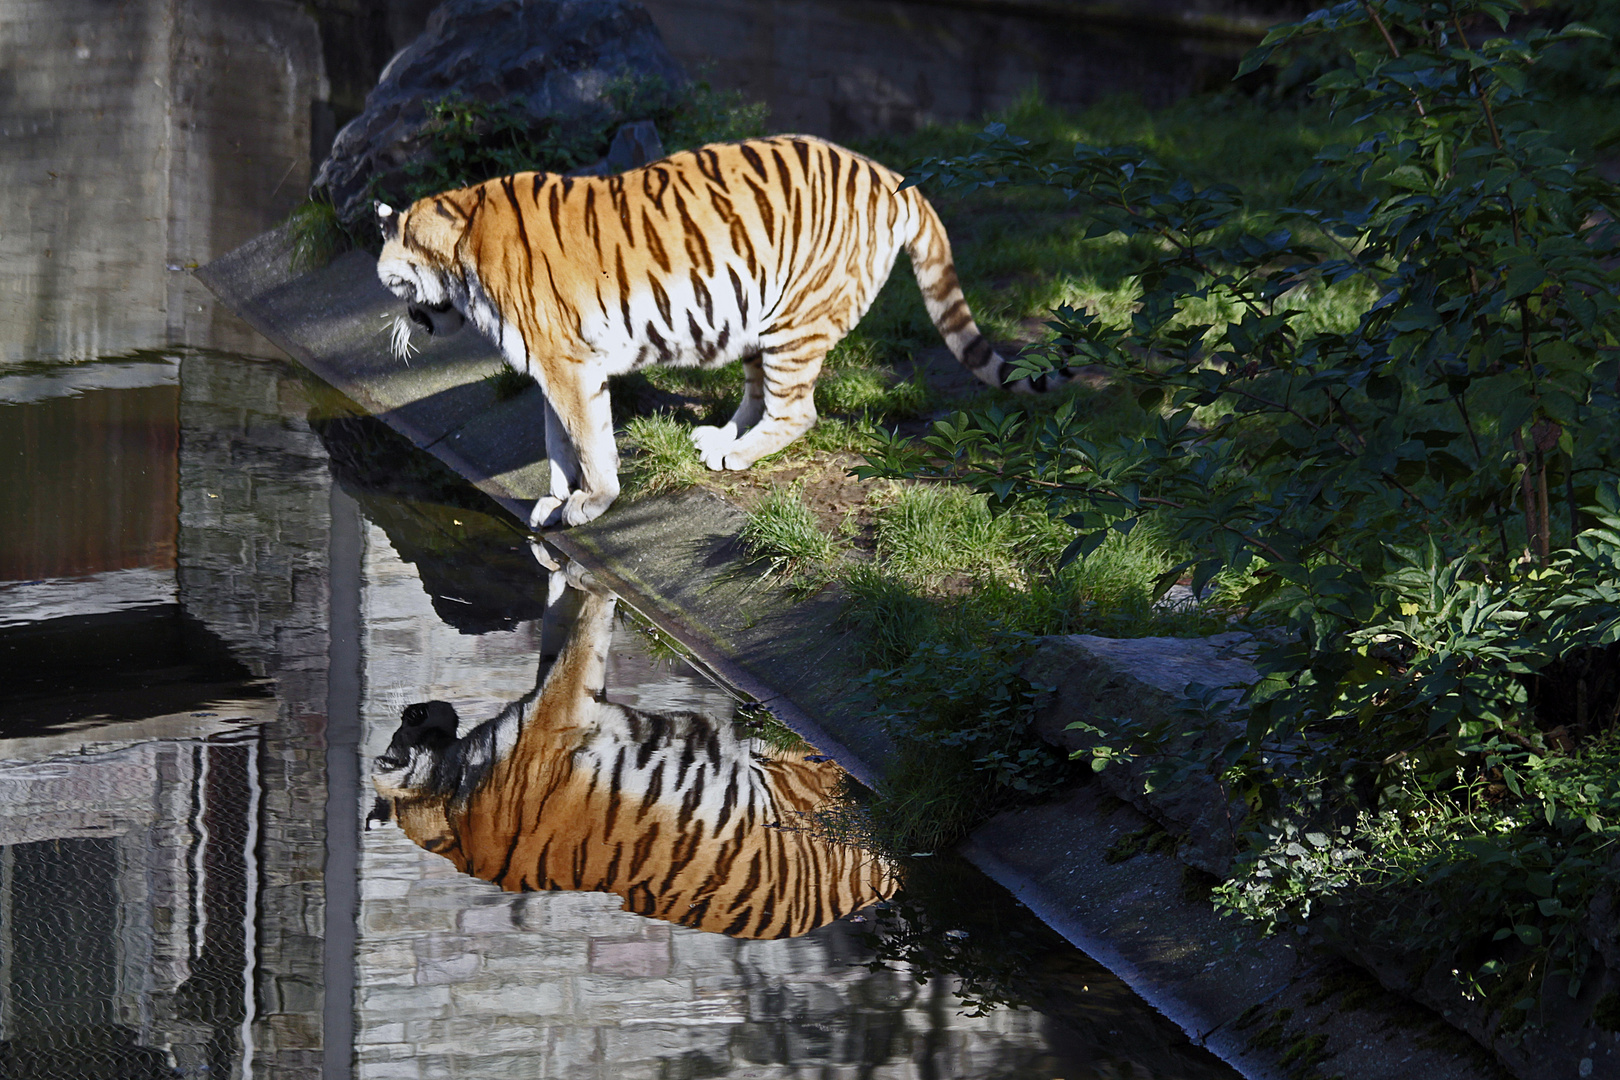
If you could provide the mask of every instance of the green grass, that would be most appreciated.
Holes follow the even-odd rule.
[[[838,558],[840,551],[837,541],[822,529],[812,511],[805,505],[800,484],[774,488],[748,514],[741,531],[741,539],[754,557],[769,562],[773,572],[794,579],[823,570]]]
[[[678,490],[698,484],[709,472],[700,459],[690,439],[690,427],[664,414],[631,418],[620,441],[621,451],[620,481],[624,498],[648,496]]]
[[[350,239],[339,221],[333,204],[323,199],[311,199],[299,205],[287,218],[292,244],[290,269],[295,273],[305,273],[324,267],[350,246]]]
[[[864,800],[860,808],[867,820],[866,844],[897,856],[942,852],[961,840],[971,825],[985,817],[985,787],[975,780],[972,758],[961,750],[904,742],[886,773],[881,790]]]
[[[1011,514],[991,515],[986,498],[955,486],[921,485],[896,487],[883,496],[883,505],[877,515],[877,551],[885,568],[903,578],[932,584],[949,575],[1004,576],[1018,572],[1019,523]]]
[[[484,377],[483,382],[490,387],[497,402],[502,402],[514,399],[538,384],[533,376],[525,372],[520,372],[504,364],[500,368]]]
[[[1028,324],[1064,302],[1086,307],[1117,323],[1127,318],[1138,293],[1131,275],[1150,240],[1112,235],[1087,239],[1091,219],[1058,191],[999,188],[965,193],[925,189],[947,225],[959,276],[980,328],[994,339],[1021,339],[1040,332]],[[1287,205],[1295,179],[1321,147],[1351,137],[1354,128],[1319,106],[1261,105],[1237,98],[1217,96],[1187,100],[1156,113],[1130,97],[1112,98],[1077,114],[1048,108],[1032,97],[993,118],[1055,159],[1067,158],[1074,144],[1139,146],[1197,185],[1232,183],[1245,190],[1260,211]],[[851,338],[874,355],[891,359],[939,341],[918,296],[909,268],[903,261]],[[854,147],[901,171],[926,158],[971,153],[980,124],[963,124],[862,141]],[[1303,298],[1306,308],[1324,307],[1323,319],[1342,320],[1333,309],[1362,308],[1373,299],[1355,286]]]

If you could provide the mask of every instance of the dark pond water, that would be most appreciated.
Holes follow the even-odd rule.
[[[817,826],[817,807],[840,783],[838,768],[686,665],[589,581],[542,567],[522,536],[466,486],[282,362],[186,272],[268,228],[300,199],[337,89],[356,80],[323,32],[340,5],[29,1],[0,14],[0,171],[10,198],[0,260],[0,1078],[99,1080],[190,1077],[930,1078],[1226,1077],[1229,1072],[971,868],[945,855],[887,861]],[[737,53],[737,77],[759,78],[796,33],[852,46],[851,20],[867,20],[867,69],[891,52],[890,72],[940,110],[987,107],[1016,92],[1035,17],[916,22],[919,5],[762,4],[752,23],[714,21],[722,7],[653,5],[678,50]],[[915,107],[854,115],[848,103],[901,100],[860,80],[816,90],[818,75],[781,91],[809,126],[916,122]],[[939,57],[996,31],[1006,46],[967,90],[939,79]],[[406,38],[428,4],[385,4]],[[907,51],[903,31],[936,52]],[[726,42],[752,25],[753,46]]]
[[[166,356],[25,370],[0,379],[0,449],[8,521],[28,525],[0,561],[0,1068],[5,1077],[329,1076],[392,1077],[1221,1077],[1230,1073],[974,870],[945,855],[890,862],[828,831],[815,814],[840,785],[840,769],[688,666],[574,567],[548,573],[520,534],[431,460],[276,362],[184,349]]]

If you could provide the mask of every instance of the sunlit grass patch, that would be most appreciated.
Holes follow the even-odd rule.
[[[896,486],[880,496],[882,504],[877,514],[877,553],[887,570],[924,582],[957,573],[977,577],[1016,573],[1017,524],[1011,515],[992,515],[985,497],[960,488],[936,485]]]
[[[621,462],[620,479],[624,495],[634,497],[651,495],[683,489],[699,484],[709,472],[700,459],[690,439],[690,427],[666,415],[633,417],[626,425],[621,441],[624,452]]]
[[[769,562],[773,571],[789,577],[796,577],[823,569],[838,558],[840,549],[836,540],[822,529],[814,514],[804,502],[802,485],[794,484],[774,488],[749,512],[741,530],[741,538],[752,555]]]

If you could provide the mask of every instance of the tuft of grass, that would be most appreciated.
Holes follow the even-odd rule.
[[[881,789],[871,796],[864,807],[869,828],[868,843],[893,855],[928,854],[949,850],[985,817],[985,785],[976,781],[971,755],[961,750],[903,741],[884,779]]]
[[[684,489],[698,484],[708,471],[699,458],[690,438],[690,428],[667,415],[656,414],[651,416],[634,417],[627,423],[621,442],[626,452],[620,468],[621,485],[626,496],[645,496]]]
[[[520,372],[504,364],[499,368],[484,377],[482,381],[491,388],[497,402],[502,402],[516,398],[532,387],[537,387],[538,383],[532,375],[525,372]]]
[[[822,530],[812,511],[803,503],[802,486],[792,485],[771,490],[748,515],[741,530],[742,540],[753,555],[770,563],[772,571],[787,577],[798,577],[808,572],[821,571],[835,561],[840,553],[838,542]]]
[[[894,486],[877,515],[878,554],[888,569],[912,580],[936,580],[947,575],[993,576],[1017,573],[1018,523],[1011,514],[992,515],[985,497],[957,487],[930,485]]]
[[[352,245],[352,240],[339,221],[336,210],[331,202],[323,199],[310,199],[294,209],[287,219],[291,235],[291,269],[296,275],[323,268]]]

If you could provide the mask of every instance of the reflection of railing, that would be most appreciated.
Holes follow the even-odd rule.
[[[153,1078],[180,1075],[246,1076],[250,1073],[256,909],[256,821],[259,803],[257,732],[253,729],[206,741],[142,743],[111,752],[38,763],[0,765],[0,831],[19,839],[0,848],[0,1075],[11,1077]]]

